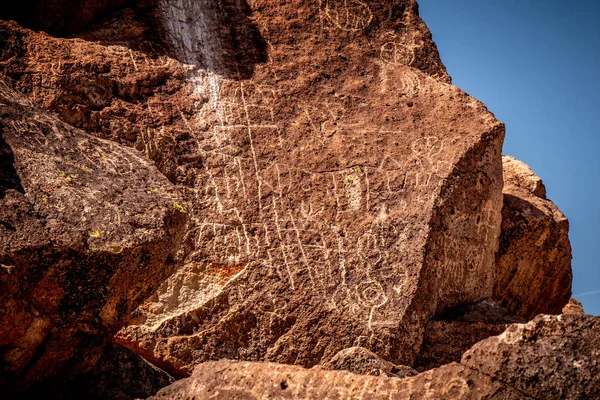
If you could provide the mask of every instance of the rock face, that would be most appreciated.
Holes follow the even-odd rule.
[[[431,316],[459,304],[477,301],[492,295],[494,254],[499,233],[501,201],[501,149],[504,127],[478,102],[451,85],[413,1],[275,1],[251,3],[252,19],[269,51],[266,63],[260,63],[260,45],[252,39],[236,47],[256,61],[251,78],[236,65],[229,37],[221,32],[223,26],[236,31],[232,22],[242,19],[242,10],[225,1],[225,14],[213,3],[182,1],[160,3],[159,13],[178,59],[195,66],[187,76],[201,105],[188,119],[187,141],[193,144],[197,165],[187,164],[189,178],[194,182],[193,217],[187,231],[186,266],[140,308],[140,315],[116,339],[176,376],[187,375],[198,362],[223,358],[275,361],[310,366],[327,361],[342,349],[361,345],[394,364],[412,364],[419,349],[424,325]],[[241,22],[239,29],[253,30]]]
[[[505,129],[482,104],[453,86],[414,0],[24,0],[14,9],[1,9],[0,18],[15,18],[17,22],[0,21],[0,80],[0,139],[0,385],[12,389],[60,387],[65,378],[97,368],[65,387],[64,396],[145,397],[169,378],[118,347],[109,347],[97,364],[102,347],[132,317],[114,339],[177,377],[192,376],[161,392],[161,397],[279,398],[378,397],[417,398],[571,398],[596,396],[598,321],[587,317],[544,317],[477,344],[457,363],[463,353],[475,343],[537,313],[558,313],[570,296],[570,252],[567,220],[546,197],[542,181],[523,163],[500,154]],[[156,384],[140,385],[131,375],[145,376]],[[219,361],[225,358],[297,365]],[[410,367],[430,370],[416,376]]]
[[[303,399],[408,399],[477,399],[486,398],[521,399],[520,394],[483,374],[478,373],[456,363],[441,368],[425,372],[414,377],[403,379],[353,374],[345,371],[325,371],[318,369],[305,369],[301,367],[281,364],[242,362],[224,360],[199,364],[190,378],[180,380],[158,392],[152,399],[166,399],[181,400],[194,398],[199,399],[233,400],[288,399],[298,400]]]
[[[296,366],[228,361],[211,362],[198,365],[190,378],[183,379],[160,391],[153,399],[167,398],[174,399],[204,398],[221,399],[306,399],[329,398],[378,399],[526,399],[591,399],[600,397],[600,318],[588,316],[540,316],[530,323],[512,325],[504,334],[481,341],[467,352],[460,363],[453,363],[404,379],[357,375],[342,371],[307,370]]]
[[[553,203],[545,198],[545,188],[540,178],[536,176],[526,164],[509,156],[503,156],[504,186],[504,204],[502,212],[502,230],[496,266],[496,281],[494,289],[494,297],[499,304],[526,319],[530,319],[539,313],[552,314],[560,314],[563,307],[569,300],[571,293],[571,250],[568,234],[569,225],[567,219]]]
[[[398,366],[382,359],[372,352],[362,347],[352,347],[341,351],[334,356],[331,360],[314,368],[321,368],[327,370],[339,370],[348,371],[357,374],[363,375],[384,376],[402,378],[415,375],[418,373],[411,368],[406,366]]]
[[[136,151],[87,135],[34,106],[0,80],[0,147],[3,154],[0,177],[0,325],[0,385],[21,388],[44,379],[74,375],[93,365],[103,346],[130,319],[130,314],[173,270],[174,251],[180,242],[187,217],[181,204],[185,204],[173,185]]]
[[[509,324],[525,322],[520,318],[509,313],[489,298],[476,304],[458,307],[443,314],[428,322],[425,328],[422,346],[414,366],[417,370],[421,371],[460,361],[463,354],[476,343],[491,336],[497,335],[505,331]]]
[[[490,338],[477,344],[464,355],[461,363],[515,388],[528,396],[538,399],[591,399],[600,397],[600,318],[587,315],[568,315],[556,316],[540,315],[529,323],[512,325],[502,335]]]

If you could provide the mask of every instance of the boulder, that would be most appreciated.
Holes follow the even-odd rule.
[[[477,344],[464,355],[461,363],[452,363],[403,379],[353,374],[345,371],[326,371],[281,364],[242,362],[225,360],[198,365],[190,378],[180,380],[158,392],[152,399],[181,399],[198,398],[251,400],[264,398],[279,399],[359,398],[364,399],[498,399],[509,400],[532,399],[592,399],[600,397],[600,359],[599,355],[600,317],[571,316],[541,316],[526,324],[512,324],[503,334],[489,338]]]
[[[339,370],[348,371],[357,374],[364,375],[383,376],[403,378],[409,376],[417,375],[417,372],[408,366],[398,366],[382,359],[372,352],[362,347],[352,347],[341,351],[334,356],[330,361],[321,365],[314,367],[329,370]]]
[[[0,386],[21,389],[43,380],[73,376],[93,366],[105,343],[130,319],[133,310],[173,271],[175,254],[180,243],[187,217],[182,197],[170,182],[136,151],[111,142],[98,139],[70,126],[28,102],[23,96],[0,81],[0,148],[3,155],[0,178]]]
[[[569,226],[568,221],[555,204],[545,198],[545,188],[540,178],[536,176],[526,164],[509,156],[503,156],[504,189],[503,187],[504,202],[502,213],[502,230],[496,264],[496,281],[494,289],[494,298],[498,303],[512,312],[528,320],[539,314],[560,314],[563,307],[569,300],[571,293],[572,276],[571,267],[571,250],[568,234]]]
[[[360,346],[397,365],[412,365],[419,350],[425,323],[433,316],[461,304],[491,297],[502,207],[501,148],[505,128],[479,102],[453,86],[414,0],[234,1],[158,0],[150,16],[137,11],[111,18],[68,41],[29,31],[10,23],[0,24],[1,73],[33,101],[59,114],[62,119],[97,136],[141,149],[173,183],[188,186],[190,223],[185,229],[182,269],[137,310],[135,321],[118,335],[117,341],[177,376],[186,376],[200,362],[224,358],[276,361],[311,366],[326,362],[344,348]],[[156,26],[168,51],[149,40],[147,20]]]
[[[329,360],[342,349],[360,346],[397,365],[412,365],[418,352],[425,324],[435,313],[492,296],[493,266],[500,225],[501,193],[501,147],[505,128],[480,103],[451,85],[413,1],[326,1],[322,2],[280,1],[253,3],[251,17],[269,48],[268,62],[254,65],[253,76],[236,75],[229,53],[221,51],[231,45],[219,29],[232,23],[209,4],[179,0],[160,7],[168,36],[179,54],[177,58],[197,67],[187,78],[204,104],[188,121],[202,167],[191,170],[195,184],[194,216],[187,232],[186,265],[139,308],[139,316],[116,337],[117,342],[136,351],[177,377],[186,376],[200,362],[222,358],[277,361],[310,367]]]
[[[477,344],[464,354],[461,364],[487,375],[512,387],[527,396],[537,399],[591,399],[600,398],[600,317],[585,315],[561,315],[557,316],[541,315],[528,323],[511,325],[503,334],[485,340]]]

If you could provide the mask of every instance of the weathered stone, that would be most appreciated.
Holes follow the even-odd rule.
[[[503,155],[503,176],[505,184],[520,187],[527,190],[535,196],[546,199],[546,189],[541,178],[536,175],[527,164],[511,156]]]
[[[460,364],[453,363],[403,379],[358,375],[342,371],[326,371],[279,364],[228,361],[210,362],[198,365],[190,378],[183,379],[159,391],[153,399],[167,398],[172,399],[207,398],[216,399],[318,399],[322,398],[383,399],[501,399],[505,400],[536,399],[554,400],[565,399],[594,399],[600,397],[600,318],[588,316],[540,316],[530,323],[511,325],[502,335],[489,338],[477,344],[465,354]]]
[[[526,322],[511,314],[491,300],[487,299],[477,304],[462,306],[443,314],[428,322],[425,328],[422,346],[414,367],[419,371],[430,369],[454,362],[459,362],[464,352],[476,343],[491,336],[501,334],[511,323]]]
[[[540,315],[529,323],[512,325],[502,335],[490,338],[477,344],[463,356],[461,363],[508,385],[533,398],[540,399],[593,399],[600,398],[600,318],[587,315],[566,315],[556,316]]]
[[[418,373],[408,366],[399,366],[384,360],[372,352],[362,347],[352,347],[341,351],[334,356],[330,361],[321,365],[314,367],[329,370],[341,370],[363,375],[384,376],[402,378],[415,375]]]
[[[32,105],[23,97],[0,81],[0,146],[3,154],[0,197],[0,317],[0,385],[21,388],[40,380],[74,375],[92,366],[106,343],[128,320],[132,311],[173,271],[173,260],[187,219],[180,194],[159,172],[136,151],[87,135]]]
[[[171,181],[189,186],[192,200],[184,250],[185,268],[141,308],[134,324],[119,334],[118,341],[176,375],[190,374],[196,362],[224,358],[279,361],[311,366],[328,360],[345,347],[362,346],[395,364],[412,364],[420,346],[424,325],[433,315],[455,306],[492,296],[493,266],[500,224],[502,125],[477,101],[449,84],[450,79],[413,0],[365,1],[213,1],[158,1],[154,17],[174,58],[168,58],[146,41],[148,28],[137,14],[126,13],[127,23],[112,19],[73,40],[56,39],[3,23],[0,30],[1,72],[32,99],[70,123],[94,134],[143,149]]]
[[[564,306],[562,310],[562,314],[585,314],[585,312],[581,303],[575,299],[574,298],[570,298],[568,303]]]
[[[571,265],[571,250],[568,234],[569,225],[567,219],[551,201],[545,199],[545,190],[540,178],[536,176],[527,165],[511,157],[503,156],[504,182],[504,204],[502,212],[502,231],[496,265],[496,280],[493,298],[510,311],[528,320],[539,314],[560,314],[562,308],[570,299],[572,278]]]
[[[189,129],[184,122],[193,115],[197,101],[191,95],[192,88],[186,83],[184,67],[176,60],[161,54],[152,55],[126,46],[134,42],[144,49],[152,49],[153,43],[143,39],[148,35],[148,27],[137,21],[133,13],[124,13],[120,19],[110,21],[87,36],[88,40],[77,39],[65,40],[23,29],[13,23],[0,21],[0,72],[12,86],[27,96],[29,100],[58,115],[63,121],[98,137],[136,148],[144,152],[172,182],[190,184],[190,171],[201,166],[199,157],[193,155],[195,144],[190,142]]]
[[[446,80],[414,2],[276,1],[254,3],[252,18],[269,46],[269,62],[255,65],[251,79],[236,80],[230,55],[221,51],[229,46],[220,29],[228,24],[211,4],[181,0],[164,4],[160,10],[178,58],[198,67],[188,77],[203,105],[188,121],[201,167],[194,169],[194,217],[187,231],[187,266],[140,309],[140,315],[116,339],[174,375],[185,376],[200,362],[223,358],[276,361],[311,366],[327,361],[342,349],[361,345],[394,364],[413,364],[427,319],[449,308],[492,296],[494,255],[499,232],[501,200],[501,147],[504,128],[480,103],[454,87],[440,81]],[[439,79],[429,76],[412,66],[419,66]]]
[[[209,398],[217,400],[304,399],[393,399],[522,399],[521,394],[492,379],[487,376],[455,363],[408,378],[403,379],[354,374],[344,371],[326,371],[319,369],[305,369],[301,367],[281,364],[242,362],[224,360],[199,364],[190,378],[182,379],[159,391],[152,399],[168,399],[179,400],[195,398],[200,399]]]

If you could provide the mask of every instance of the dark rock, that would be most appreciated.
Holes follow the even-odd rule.
[[[111,343],[105,347],[99,360],[90,371],[74,379],[63,386],[44,389],[52,391],[57,399],[95,399],[128,400],[148,397],[156,394],[158,390],[173,383],[174,379],[165,372],[152,365],[136,354],[121,346]]]
[[[525,322],[524,320],[511,314],[491,300],[489,299],[472,305],[461,306],[443,314],[428,322],[425,328],[422,346],[414,366],[419,372],[454,362],[459,362],[464,352],[483,339],[500,334],[512,323]]]
[[[104,345],[131,318],[131,312],[174,270],[173,262],[187,218],[181,204],[186,206],[177,190],[139,152],[85,134],[32,105],[21,95],[0,81],[0,132],[5,153],[9,147],[12,155],[9,163],[3,163],[2,177],[10,174],[12,185],[3,184],[3,194],[0,201],[0,385],[19,389],[41,380],[70,377],[85,371],[95,363]]]
[[[45,31],[53,35],[68,36],[77,32],[90,23],[96,22],[109,13],[135,3],[135,0],[23,0],[14,3],[9,7],[1,7],[0,12],[0,20],[16,20],[21,25],[31,29]]]

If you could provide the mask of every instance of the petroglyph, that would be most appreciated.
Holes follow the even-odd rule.
[[[380,58],[385,63],[396,65],[405,65],[409,66],[415,61],[415,53],[413,47],[405,44],[401,41],[397,39],[395,34],[392,33],[387,35],[387,42],[382,45],[380,51]]]
[[[319,0],[320,4],[320,10],[328,21],[336,27],[345,31],[360,31],[369,26],[373,18],[373,13],[367,4],[359,0]]]
[[[306,101],[291,100],[309,75],[315,80],[319,73],[285,75],[280,67],[282,45],[272,36],[270,63],[253,78],[244,79],[217,72],[227,56],[219,53],[219,37],[211,42],[216,11],[208,3],[185,0],[161,1],[168,30],[181,58],[189,63],[187,77],[199,104],[195,115],[179,113],[189,136],[187,144],[198,160],[191,189],[194,198],[185,240],[186,272],[177,276],[150,302],[156,302],[156,313],[168,315],[142,325],[153,341],[146,350],[178,368],[189,368],[194,363],[216,357],[267,359],[310,365],[338,350],[336,346],[364,345],[374,350],[385,349],[386,357],[412,357],[404,348],[419,348],[415,338],[398,338],[394,332],[404,329],[417,333],[415,315],[406,315],[417,296],[433,296],[433,302],[446,300],[448,291],[459,291],[467,278],[489,260],[477,253],[480,243],[467,250],[463,242],[441,236],[434,244],[441,249],[439,273],[462,283],[439,290],[440,282],[433,283],[431,293],[421,294],[425,247],[428,243],[430,224],[444,181],[455,164],[457,151],[464,152],[476,135],[452,136],[439,123],[438,96],[445,95],[433,80],[406,65],[414,63],[414,49],[403,38],[376,34],[372,51],[373,65],[351,85],[327,86],[334,75],[323,75],[323,91],[318,84],[301,90]],[[321,0],[319,6],[323,37],[365,30],[375,18],[367,3],[356,0]],[[475,234],[484,239],[490,229],[484,215],[476,222],[458,217],[452,223],[461,227],[473,224],[469,240]],[[335,320],[336,331],[324,334],[323,345],[297,334],[303,329],[328,330],[322,320]],[[148,130],[140,136],[148,154],[160,151],[160,130]],[[218,269],[242,268],[240,273],[213,282],[209,264]],[[178,308],[163,307],[160,303],[177,303],[179,294],[167,299],[166,292],[179,290],[191,299]],[[457,259],[468,252],[470,264],[458,265]],[[268,21],[256,19],[263,32],[270,31]],[[407,99],[420,96],[412,110]],[[179,351],[188,345],[197,350],[184,354]],[[176,283],[187,273],[191,277],[188,283]],[[122,337],[136,336],[134,327]],[[190,294],[198,284],[206,288]],[[141,313],[154,312],[151,304]]]
[[[386,92],[393,91],[407,97],[415,97],[421,92],[421,79],[418,74],[411,68],[404,68],[391,64],[383,64],[380,71],[380,92]],[[397,68],[402,68],[401,71]]]

